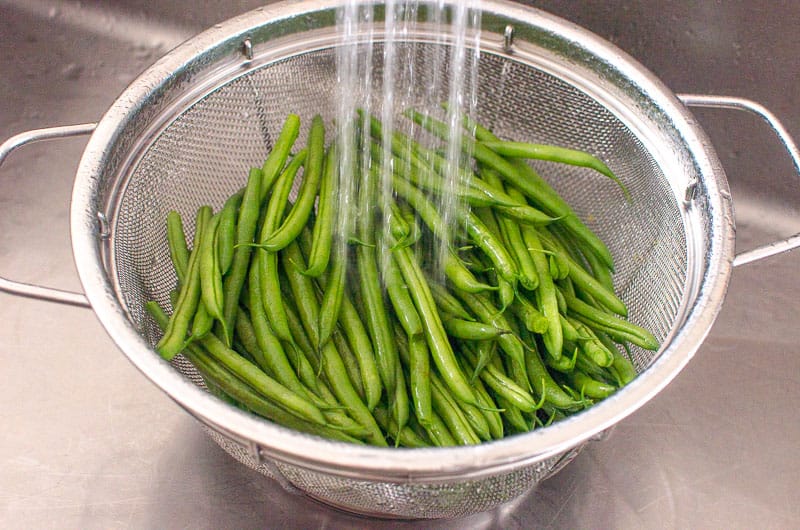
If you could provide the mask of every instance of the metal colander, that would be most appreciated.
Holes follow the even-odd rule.
[[[79,274],[92,307],[120,348],[145,375],[206,426],[210,435],[237,460],[315,498],[350,511],[390,517],[453,517],[486,510],[521,495],[573,458],[588,439],[603,432],[658,393],[692,357],[718,312],[727,285],[733,248],[733,228],[727,184],[711,148],[685,108],[665,87],[619,50],[582,29],[538,11],[503,2],[483,2],[481,52],[478,75],[478,119],[504,138],[559,144],[591,152],[602,158],[630,189],[634,201],[627,204],[617,188],[588,170],[540,163],[537,168],[608,245],[617,262],[615,282],[633,321],[651,330],[663,344],[658,354],[634,348],[633,361],[641,375],[626,388],[594,407],[547,428],[474,447],[435,449],[386,449],[348,445],[294,432],[233,408],[206,393],[192,365],[178,358],[170,365],[152,350],[161,333],[144,312],[144,303],[153,299],[165,305],[176,280],[169,259],[164,221],[169,210],[176,209],[189,221],[200,204],[220,207],[227,196],[243,185],[250,166],[261,165],[288,112],[298,113],[306,124],[318,112],[330,123],[335,116],[336,0],[276,4],[244,15],[197,36],[163,58],[128,88],[98,124],[81,162],[72,201],[72,235]],[[419,61],[449,43],[437,41],[422,22],[404,38],[417,43]]]

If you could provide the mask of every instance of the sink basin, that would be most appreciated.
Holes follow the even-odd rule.
[[[372,521],[346,515],[290,491],[233,461],[204,434],[201,427],[148,381],[120,354],[91,311],[0,294],[0,343],[5,377],[0,390],[0,408],[7,432],[0,441],[0,527],[156,528],[301,527],[398,528],[415,524]],[[589,445],[569,466],[528,494],[502,508],[464,520],[426,523],[424,528],[677,528],[783,528],[800,526],[799,462],[792,456],[800,443],[800,357],[795,350],[800,338],[800,251],[736,268],[720,317],[690,365],[658,397],[618,425],[604,440]],[[250,0],[200,0],[192,6],[143,0],[113,1],[0,0],[0,140],[31,128],[96,121],[128,83],[169,49],[213,24],[264,3]],[[686,3],[611,0],[607,2],[523,1],[586,27],[633,55],[677,93],[719,93],[751,98],[773,110],[795,138],[800,138],[800,92],[796,89],[799,7],[789,1],[763,8],[754,3]],[[72,182],[85,139],[34,144],[12,154],[0,170],[0,274],[27,282],[80,290],[69,246],[68,211]],[[800,232],[800,179],[767,126],[754,116],[724,110],[696,110],[696,116],[709,135],[728,174],[737,215],[737,252]]]

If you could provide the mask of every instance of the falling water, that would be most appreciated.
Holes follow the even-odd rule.
[[[458,230],[459,210],[467,207],[458,198],[455,189],[464,178],[464,138],[471,133],[463,125],[464,116],[474,116],[477,102],[477,69],[480,32],[480,0],[469,0],[447,3],[443,0],[387,0],[380,5],[369,1],[347,0],[338,12],[339,43],[337,49],[337,132],[340,162],[340,213],[338,221],[338,252],[346,252],[347,240],[352,238],[355,228],[356,189],[359,178],[380,178],[377,187],[379,197],[368,211],[358,211],[357,216],[372,216],[379,221],[378,232],[385,231],[391,221],[392,177],[396,170],[392,140],[396,131],[404,136],[407,150],[417,141],[424,149],[416,154],[423,163],[434,166],[433,158],[444,157],[437,163],[444,186],[441,193],[428,193],[428,199],[434,203],[448,231],[435,248],[426,249],[435,264],[450,250],[452,234]],[[443,142],[434,138],[402,114],[408,108],[447,123],[450,141]],[[379,138],[379,160],[374,160],[368,141],[359,146],[359,131],[369,139],[371,116],[380,120]],[[361,120],[354,119],[360,109]],[[385,238],[376,237],[380,245]],[[378,255],[387,254],[384,248]]]

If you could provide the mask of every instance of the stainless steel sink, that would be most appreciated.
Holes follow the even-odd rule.
[[[116,348],[90,311],[0,295],[0,350],[3,360],[0,413],[5,432],[0,441],[0,526],[12,528],[250,528],[254,527],[443,528],[783,528],[800,527],[800,464],[795,456],[800,445],[800,354],[800,253],[794,252],[735,269],[725,305],[708,339],[682,374],[652,402],[619,424],[605,440],[591,444],[570,466],[509,506],[464,520],[420,524],[366,520],[346,515],[289,492],[231,459],[207,437],[197,423],[146,380]],[[112,1],[0,0],[0,140],[22,130],[52,125],[95,121],[135,76],[174,45],[217,22],[261,4],[252,0],[195,2],[193,6],[144,0]],[[526,3],[562,16],[609,39],[642,62],[676,92],[719,93],[756,99],[776,113],[794,138],[800,138],[800,93],[797,89],[800,3],[766,2],[544,1]],[[71,186],[84,141],[75,139],[31,145],[12,155],[0,170],[0,274],[19,280],[80,290],[71,255],[67,222]],[[766,125],[754,117],[729,111],[696,111],[728,172],[737,213],[737,251],[800,232],[800,179]]]

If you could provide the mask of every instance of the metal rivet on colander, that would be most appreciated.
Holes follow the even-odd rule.
[[[97,212],[96,216],[98,223],[98,237],[102,239],[107,239],[110,235],[110,230],[108,220],[106,216],[103,212]]]
[[[512,51],[514,38],[514,26],[509,24],[505,27],[504,31],[503,40],[503,48],[506,53],[510,53]]]
[[[254,56],[252,42],[249,38],[248,38],[243,41],[242,48],[242,52],[245,56],[247,60],[252,60]]]

